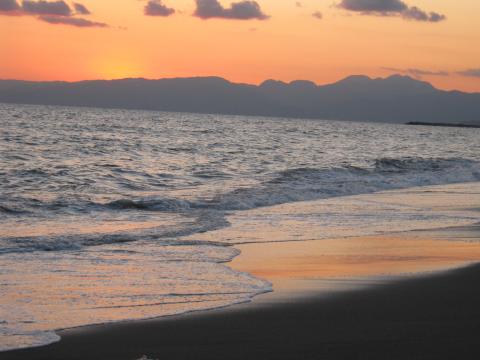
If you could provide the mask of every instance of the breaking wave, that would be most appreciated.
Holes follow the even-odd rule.
[[[428,159],[414,158],[396,159],[382,158],[375,161],[373,166],[367,167],[346,166],[332,169],[300,168],[291,169],[278,173],[271,179],[255,187],[238,189],[228,193],[220,195],[208,202],[197,204],[198,207],[209,207],[219,210],[244,210],[293,202],[315,200],[334,197],[356,195],[388,190],[425,186],[476,181],[480,180],[480,163],[471,160],[453,159]]]

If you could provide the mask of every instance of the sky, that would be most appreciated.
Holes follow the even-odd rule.
[[[221,76],[231,81],[257,84],[267,79],[287,81],[305,79],[321,84],[331,83],[353,74],[383,77],[397,73],[428,81],[440,89],[456,89],[469,92],[480,92],[480,0],[245,0],[77,0],[73,1],[41,0],[0,0],[0,78],[5,79],[77,81],[91,79],[110,79],[132,77],[152,78],[206,76]]]

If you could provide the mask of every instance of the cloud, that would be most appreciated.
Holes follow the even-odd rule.
[[[313,13],[312,16],[317,19],[319,19],[319,20],[323,18],[323,14],[321,12],[317,11]]]
[[[415,6],[409,6],[402,0],[342,0],[337,6],[338,7],[349,11],[358,12],[365,15],[390,16],[399,16],[405,19],[423,22],[438,22],[446,20],[446,16],[435,12],[427,12]]]
[[[459,75],[463,76],[468,77],[480,78],[480,68],[463,70],[463,71],[452,72],[452,73],[445,71],[436,71],[428,70],[413,68],[404,69],[388,67],[382,67],[382,69],[390,72],[406,74],[419,79],[424,76],[442,76]]]
[[[435,12],[430,12],[429,16],[429,20],[427,21],[433,22],[437,22],[442,21],[447,19],[446,15],[437,13]]]
[[[72,7],[62,0],[51,1],[41,0],[37,1],[29,0],[22,1],[21,5],[15,0],[0,0],[0,15],[23,15],[32,16],[41,21],[56,25],[67,25],[85,28],[88,27],[108,27],[108,25],[104,23],[92,21],[74,16],[79,14],[84,15],[90,15],[90,12],[85,5],[78,3],[73,3]]]
[[[413,68],[403,69],[387,67],[384,67],[381,69],[397,73],[400,73],[407,74],[415,78],[419,79],[423,77],[424,76],[449,76],[450,74],[449,72],[443,71],[434,71],[421,69]]]
[[[438,22],[442,21],[446,19],[446,16],[435,12],[432,12],[428,13],[422,10],[417,7],[413,6],[402,12],[402,16],[407,19],[411,20],[431,22]]]
[[[69,16],[72,16],[72,11],[68,4],[63,1],[54,1],[50,2],[42,0],[36,1],[25,0],[22,4],[22,8],[25,13],[39,15]]]
[[[39,20],[52,24],[59,25],[68,25],[78,27],[102,27],[100,28],[108,27],[108,25],[104,23],[96,22],[81,18],[69,17],[62,17],[47,15],[39,16]]]
[[[163,4],[161,0],[150,0],[146,6],[145,7],[144,11],[145,15],[150,16],[161,16],[166,17],[171,15],[175,13],[175,9],[167,7],[167,6]]]
[[[100,22],[96,22],[74,16],[79,14],[84,15],[91,15],[90,11],[83,4],[77,3],[73,3],[72,7],[63,0],[48,1],[44,0],[35,1],[31,0],[24,0],[21,4],[15,0],[0,0],[0,15],[22,15],[31,16],[41,21],[53,24],[67,25],[84,28],[89,27],[108,27],[108,25]]]
[[[91,13],[87,8],[85,5],[78,3],[73,3],[74,8],[76,12],[77,13],[83,15],[90,15]]]
[[[4,13],[11,12],[17,12],[20,10],[20,6],[17,2],[16,0],[0,0],[0,12]]]
[[[255,1],[246,0],[232,3],[230,8],[224,8],[218,0],[196,0],[197,7],[194,13],[194,16],[204,19],[219,18],[228,19],[247,20],[252,19],[265,20],[270,17],[262,12],[259,4]]]
[[[468,69],[463,71],[459,71],[458,74],[463,76],[470,77],[480,78],[480,68],[476,68],[478,69]]]
[[[380,13],[384,14],[401,12],[407,9],[408,7],[403,1],[399,0],[342,0],[338,6],[347,10],[366,13]]]

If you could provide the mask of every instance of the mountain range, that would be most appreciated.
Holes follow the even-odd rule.
[[[364,76],[351,76],[332,84],[320,86],[312,82],[300,80],[288,83],[272,80],[268,80],[259,85],[233,83],[218,77],[177,78],[153,80],[139,78],[114,80],[99,80],[75,82],[37,82],[13,80],[0,80],[0,102],[11,103],[134,109],[200,113],[267,116],[404,123],[411,122],[420,122],[480,124],[480,93],[466,93],[458,91],[445,91],[434,88],[431,84],[405,76],[394,75],[387,78],[371,78]]]

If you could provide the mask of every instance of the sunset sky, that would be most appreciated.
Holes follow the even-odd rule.
[[[215,75],[237,82],[258,83],[270,78],[286,81],[308,79],[320,84],[333,82],[352,74],[364,74],[374,77],[400,73],[427,80],[440,88],[480,92],[480,0],[277,0],[237,1],[233,6],[230,0],[166,0],[160,1],[120,0],[32,1],[0,0],[0,79],[63,80],[106,79],[132,77],[158,78]]]

